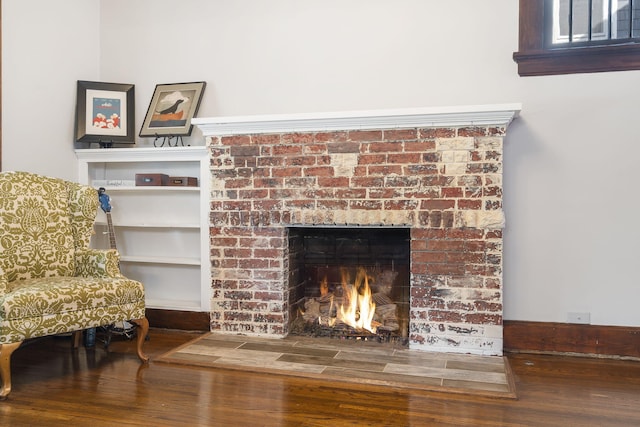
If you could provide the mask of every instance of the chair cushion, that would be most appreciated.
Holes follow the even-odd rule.
[[[9,284],[10,289],[0,300],[0,343],[65,332],[108,324],[125,319],[137,319],[145,316],[144,288],[141,283],[124,277],[113,278],[52,277],[48,278],[14,281]]]

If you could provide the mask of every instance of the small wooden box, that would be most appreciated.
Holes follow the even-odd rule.
[[[135,182],[136,186],[164,186],[168,185],[169,176],[164,174],[151,173],[149,174],[135,174]]]
[[[195,177],[184,177],[178,176],[180,177],[171,176],[168,181],[168,185],[171,186],[184,186],[197,187],[198,185],[198,179]]]

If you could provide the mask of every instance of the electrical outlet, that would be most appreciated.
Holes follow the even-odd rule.
[[[590,313],[579,313],[569,312],[567,315],[567,323],[582,324],[590,324]]]

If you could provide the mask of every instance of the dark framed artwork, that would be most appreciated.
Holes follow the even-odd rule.
[[[76,142],[95,142],[107,147],[114,143],[128,143],[133,144],[135,140],[135,88],[133,84],[125,84],[85,81],[77,81],[76,123],[75,130]]]
[[[158,84],[155,89],[139,134],[140,137],[162,137],[187,136],[191,134],[192,130],[191,120],[197,113],[206,84],[205,82],[192,82],[190,83]]]

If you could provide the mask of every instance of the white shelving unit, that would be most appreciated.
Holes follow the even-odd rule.
[[[121,269],[126,276],[144,283],[146,291],[147,307],[160,309],[210,312],[210,275],[208,219],[210,187],[209,163],[206,146],[190,146],[186,147],[159,147],[94,149],[75,149],[79,168],[79,182],[97,187],[103,186],[110,197],[112,222],[114,227],[117,247],[121,255]],[[198,177],[198,187],[164,186],[134,186],[136,173],[160,173],[172,176]],[[97,248],[109,248],[109,243],[106,214],[99,209],[92,245]]]

